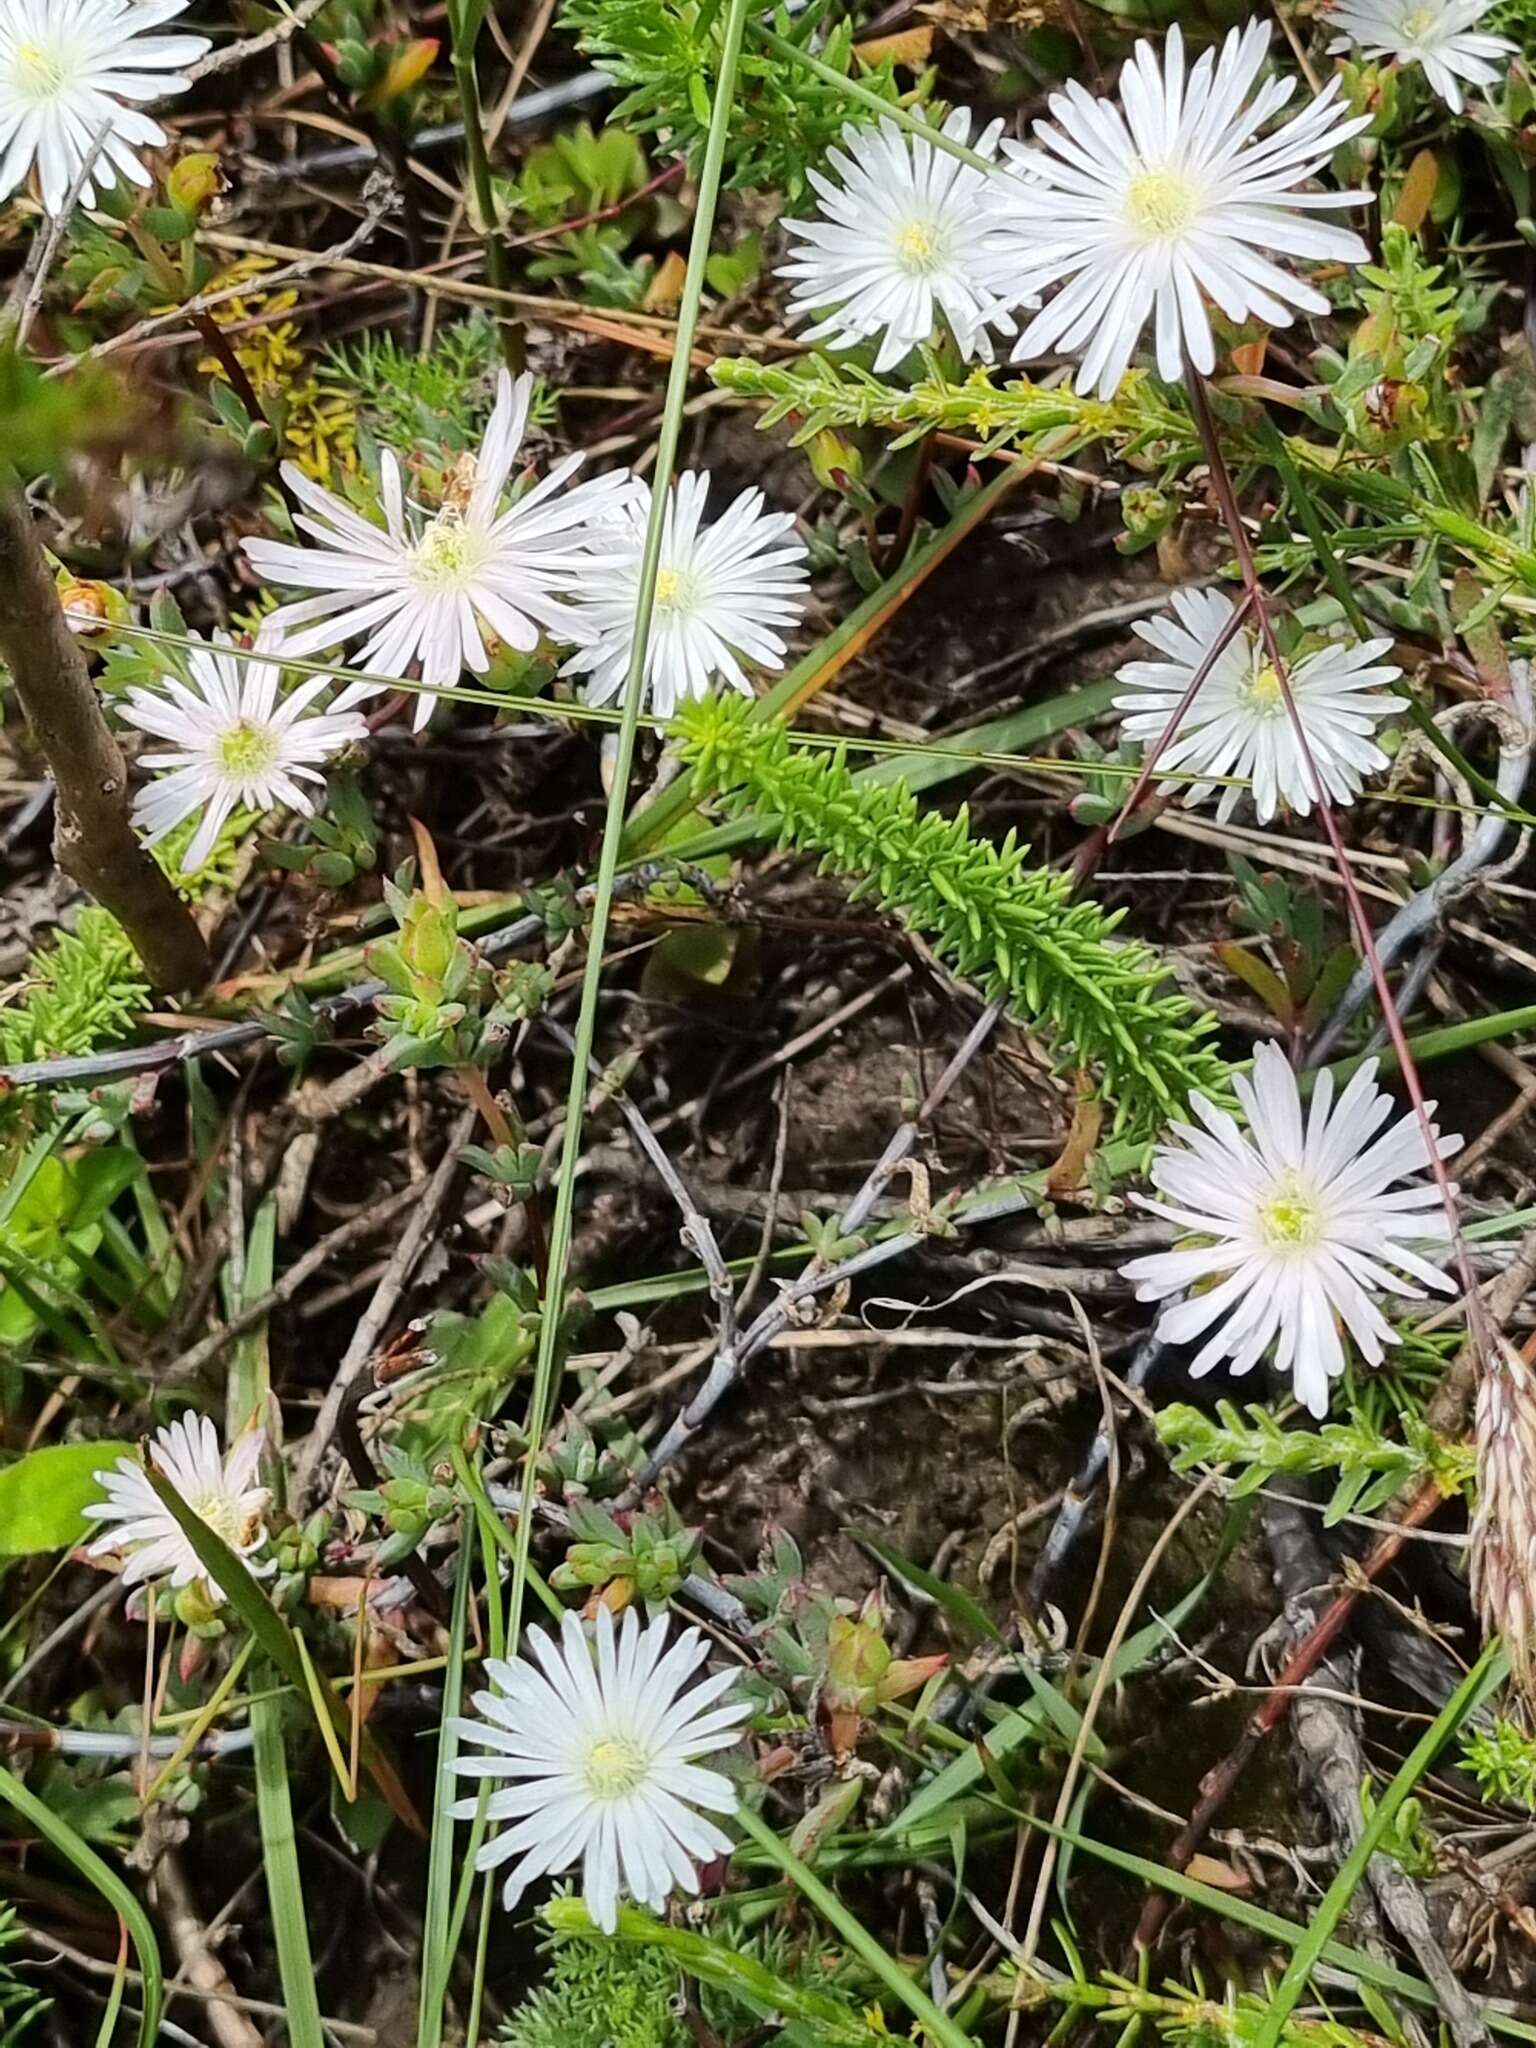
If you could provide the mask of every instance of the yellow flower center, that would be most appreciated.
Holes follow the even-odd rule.
[[[248,1536],[249,1524],[235,1500],[224,1492],[211,1492],[190,1502],[194,1514],[232,1548],[239,1549]]]
[[[462,591],[467,589],[484,565],[487,547],[481,534],[467,526],[457,510],[450,508],[440,513],[428,527],[416,547],[412,560],[414,580],[423,591]]]
[[[278,763],[279,745],[269,727],[242,722],[218,736],[215,751],[218,767],[228,779],[247,783],[258,780],[269,774]]]
[[[31,43],[17,45],[15,53],[15,82],[21,93],[31,99],[40,101],[57,97],[71,81],[71,74],[58,50]]]
[[[1429,7],[1421,7],[1410,12],[1404,17],[1402,25],[1404,36],[1416,42],[1426,37],[1436,24],[1437,18],[1436,10]]]
[[[583,1774],[588,1790],[598,1799],[617,1800],[630,1795],[643,1783],[650,1770],[650,1757],[639,1744],[627,1737],[613,1736],[594,1745],[585,1758]]]
[[[658,571],[655,588],[655,604],[657,608],[677,613],[688,612],[695,608],[699,600],[699,590],[696,578],[687,570],[663,566]]]
[[[1198,182],[1182,169],[1165,166],[1145,169],[1131,180],[1126,192],[1126,214],[1133,232],[1145,241],[1172,240],[1184,234],[1198,218],[1203,209],[1203,195]]]
[[[910,276],[919,277],[931,274],[943,260],[944,250],[943,239],[934,223],[914,220],[902,226],[895,237],[895,255],[899,267]]]
[[[1244,707],[1256,715],[1265,718],[1285,716],[1284,690],[1276,671],[1265,661],[1257,667],[1248,683],[1242,688],[1240,694]]]
[[[1297,1252],[1312,1249],[1322,1237],[1326,1215],[1315,1194],[1298,1173],[1289,1170],[1278,1178],[1270,1194],[1260,1205],[1258,1215],[1260,1233],[1268,1249],[1280,1252]]]

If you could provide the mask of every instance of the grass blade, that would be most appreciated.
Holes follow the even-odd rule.
[[[920,1985],[901,1967],[832,1892],[750,1808],[744,1806],[737,1811],[736,1823],[790,1879],[796,1888],[842,1938],[849,1949],[863,1961],[890,1993],[911,2012],[936,2048],[974,2048],[973,2039],[937,2007]]]
[[[310,1678],[290,1632],[242,1560],[190,1507],[152,1466],[145,1471],[151,1488],[180,1528],[209,1577],[286,1682],[303,1698],[311,1698]],[[425,1829],[393,1767],[365,1729],[362,1742],[362,1757],[381,1794],[392,1810],[413,1833],[425,1837]],[[315,1672],[316,1711],[322,1703],[336,1731],[350,1742],[352,1717],[326,1677]]]
[[[5,1767],[0,1765],[0,1798],[82,1876],[115,1912],[126,1927],[138,1959],[142,1998],[137,2048],[153,2048],[159,2038],[164,2002],[164,1981],[162,1965],[154,1931],[142,1906],[115,1871],[77,1834]]]
[[[651,509],[642,553],[631,660],[625,688],[609,801],[595,885],[549,1242],[538,1353],[526,1427],[527,1453],[510,1593],[509,1639],[514,1651],[518,1642],[531,1541],[536,1468],[560,1367],[566,1285],[573,1237],[577,1174],[610,911],[624,833],[624,812],[645,685],[651,624],[665,520],[670,498],[726,147],[749,0],[729,0],[721,34],[719,71],[703,162],[653,474]]]
[[[270,1698],[252,1707],[251,1715],[258,1810],[269,1904],[291,2048],[326,2048],[308,1932],[282,1728],[282,1703]]]
[[[1374,1809],[1315,1912],[1276,1990],[1255,2038],[1254,2048],[1279,2048],[1288,2021],[1348,1904],[1363,1880],[1370,1861],[1403,1804],[1432,1765],[1441,1748],[1474,1709],[1502,1654],[1497,1641],[1490,1644],[1411,1752]]]
[[[452,1930],[454,1822],[448,1809],[457,1789],[449,1772],[459,1744],[452,1722],[462,1709],[469,1587],[473,1552],[466,1515],[463,1522],[451,1613],[450,1638],[442,1699],[436,1771],[434,1781],[427,1885],[422,1934],[422,1962],[416,2048],[440,2048],[448,1984],[457,1943]]]

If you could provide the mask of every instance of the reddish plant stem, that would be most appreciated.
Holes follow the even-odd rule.
[[[1253,604],[1253,593],[1246,590],[1200,661],[1164,729],[1147,754],[1137,778],[1113,823],[1089,836],[1074,858],[1072,872],[1074,889],[1081,889],[1093,875],[1109,848],[1115,843],[1128,821],[1142,803],[1162,755],[1171,742],[1219,658],[1238,633]]]
[[[1438,1154],[1416,1066],[1375,946],[1373,930],[1355,881],[1335,816],[1305,734],[1218,437],[1203,377],[1187,364],[1192,409],[1210,467],[1213,485],[1256,616],[1262,641],[1280,688],[1340,877],[1358,943],[1371,972],[1380,1008],[1424,1139],[1451,1233],[1466,1306],[1469,1348],[1477,1371],[1488,1354],[1488,1330],[1484,1307],[1462,1236],[1454,1191]],[[1408,1501],[1397,1528],[1380,1540],[1361,1568],[1360,1579],[1337,1596],[1295,1650],[1233,1750],[1202,1782],[1201,1799],[1165,1859],[1173,1870],[1183,1870],[1199,1848],[1215,1818],[1257,1750],[1287,1715],[1295,1690],[1306,1681],[1346,1625],[1361,1594],[1399,1554],[1408,1531],[1426,1521],[1445,1496],[1431,1479]],[[1138,1949],[1153,1945],[1169,1910],[1167,1896],[1158,1892],[1147,1899],[1135,1935]]]
[[[880,573],[887,577],[892,576],[904,560],[916,529],[922,500],[932,471],[935,452],[935,435],[931,432],[920,441],[912,473],[904,499],[896,533],[882,560]]]
[[[1381,1538],[1359,1568],[1359,1579],[1338,1594],[1292,1651],[1269,1692],[1226,1757],[1201,1781],[1201,1798],[1164,1859],[1169,1869],[1183,1871],[1200,1847],[1219,1812],[1257,1751],[1289,1712],[1296,1692],[1309,1678],[1346,1625],[1364,1592],[1400,1554],[1410,1531],[1426,1522],[1446,1497],[1436,1481],[1427,1480],[1407,1504],[1398,1527]],[[1172,1903],[1169,1893],[1152,1892],[1145,1903],[1136,1930],[1135,1945],[1143,1950],[1154,1945]]]
[[[686,168],[685,159],[678,159],[658,172],[641,187],[615,202],[596,210],[506,241],[504,246],[509,250],[530,246],[619,218],[632,207],[681,179]]]
[[[1279,684],[1288,717],[1313,790],[1314,802],[1335,862],[1360,950],[1370,970],[1378,1003],[1427,1152],[1430,1169],[1444,1208],[1464,1297],[1469,1334],[1481,1368],[1489,1354],[1489,1335],[1481,1297],[1462,1233],[1455,1192],[1439,1154],[1415,1059],[1376,948],[1374,931],[1350,863],[1334,809],[1310,748],[1242,519],[1209,404],[1205,379],[1185,358],[1192,408],[1211,470],[1212,481],[1254,609],[1264,649]]]

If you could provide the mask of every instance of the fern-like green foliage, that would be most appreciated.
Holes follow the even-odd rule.
[[[145,1008],[150,993],[136,955],[120,925],[106,910],[88,905],[79,912],[73,931],[60,931],[28,964],[25,994],[19,1002],[0,1010],[0,1061],[9,1064],[53,1056],[82,1054],[126,1036],[136,1012]]]
[[[390,447],[477,448],[494,403],[498,372],[503,366],[500,329],[489,315],[477,310],[443,328],[424,356],[386,332],[367,332],[326,350],[325,393],[355,403],[368,426]],[[541,380],[535,386],[530,417],[535,426],[548,426],[554,417],[554,402]]]
[[[726,8],[716,0],[565,0],[561,20],[624,92],[609,119],[635,133],[660,135],[672,154],[686,155],[695,174],[699,168],[719,73]],[[845,95],[808,71],[755,44],[749,35],[739,63],[735,102],[726,145],[726,181],[733,187],[775,190],[793,205],[805,188],[807,167],[818,163],[854,113]],[[799,12],[778,11],[768,22],[781,36],[890,102],[905,104],[927,91],[927,79],[915,94],[902,94],[889,59],[868,67],[853,57],[854,29],[831,0],[813,0]]]
[[[611,1942],[562,1941],[554,1945],[548,1978],[505,2023],[498,2037],[498,2048],[691,2048],[692,2039],[678,2016],[680,1979],[677,1967],[663,1951]]]
[[[1463,1735],[1461,1746],[1463,1767],[1471,1773],[1485,1802],[1519,1806],[1536,1812],[1536,1740],[1517,1724],[1501,1717],[1488,1728],[1478,1728]]]
[[[12,1952],[20,1946],[22,1930],[14,1907],[0,1907],[0,2048],[19,2048],[36,2037],[36,2024],[51,2004],[33,1985],[20,1975],[12,1959]]]
[[[1110,401],[1079,395],[1066,385],[1043,388],[1022,377],[997,387],[983,368],[957,383],[947,380],[930,357],[926,376],[906,387],[892,385],[857,365],[813,353],[787,365],[726,357],[712,365],[712,380],[735,395],[768,401],[758,423],[764,430],[792,415],[796,422],[794,445],[806,443],[828,428],[902,429],[891,445],[898,447],[934,431],[971,435],[992,445],[1029,449],[1041,436],[1067,428],[1077,429],[1074,445],[1104,442],[1131,456],[1153,443],[1198,446],[1189,416],[1172,408],[1147,373],[1130,371]]]
[[[1156,1414],[1159,1438],[1172,1452],[1175,1471],[1210,1465],[1235,1469],[1234,1498],[1255,1492],[1277,1474],[1336,1473],[1337,1482],[1323,1519],[1330,1525],[1350,1513],[1372,1514],[1412,1481],[1433,1477],[1449,1497],[1465,1491],[1476,1471],[1473,1446],[1447,1443],[1411,1412],[1400,1415],[1401,1439],[1387,1434],[1366,1414],[1352,1406],[1346,1420],[1328,1423],[1316,1432],[1283,1428],[1267,1410],[1256,1404],[1248,1406],[1246,1420],[1233,1403],[1219,1400],[1215,1416],[1185,1403],[1171,1403]]]
[[[751,703],[731,695],[687,705],[674,726],[682,754],[729,814],[764,813],[777,827],[779,842],[821,855],[821,869],[851,878],[854,898],[871,895],[927,938],[937,954],[1056,1041],[1064,1058],[1099,1068],[1117,1131],[1144,1136],[1182,1107],[1191,1089],[1222,1092],[1226,1065],[1204,1039],[1211,1026],[1185,997],[1169,988],[1163,963],[1146,944],[1112,937],[1120,918],[1090,900],[1072,901],[1069,877],[1026,864],[1028,852],[1010,833],[1000,847],[973,837],[965,809],[952,817],[922,809],[906,785],[856,782],[842,754],[796,748],[780,725],[756,720]]]
[[[0,1003],[0,1065],[88,1053],[127,1037],[136,1013],[146,1008],[150,993],[137,955],[118,921],[98,905],[86,904],[74,916],[72,929],[56,932],[29,961],[17,1000]],[[251,820],[242,812],[229,820],[207,862],[190,877],[180,873],[180,856],[197,829],[198,819],[188,819],[154,849],[155,857],[185,895],[194,899],[215,886],[227,886],[233,876],[235,847]]]

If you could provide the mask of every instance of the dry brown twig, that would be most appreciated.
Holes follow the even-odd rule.
[[[10,670],[32,732],[52,774],[56,790],[55,857],[61,869],[118,919],[139,955],[153,987],[170,993],[201,985],[208,972],[207,949],[191,913],[163,871],[138,840],[131,825],[126,762],[104,719],[81,649],[66,619],[19,482],[0,474],[0,655]]]

